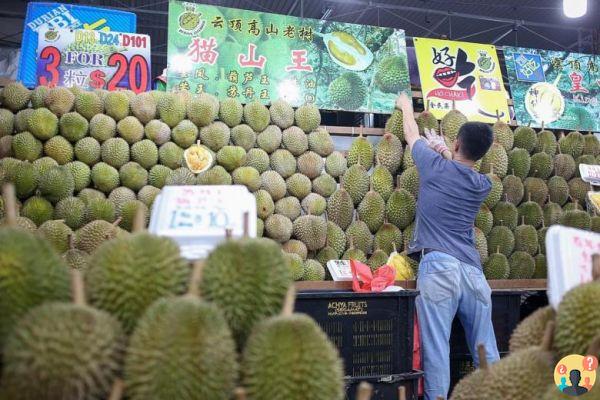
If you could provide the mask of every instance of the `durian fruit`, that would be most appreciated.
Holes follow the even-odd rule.
[[[357,213],[361,220],[365,222],[369,229],[373,234],[379,230],[384,221],[385,209],[386,205],[385,201],[381,195],[373,189],[373,185],[371,183],[371,188],[364,196],[357,208]]]
[[[558,142],[554,133],[550,131],[546,130],[542,129],[538,134],[538,140],[537,145],[535,151],[539,153],[540,152],[544,152],[552,157],[554,157],[557,151]]]
[[[566,180],[562,176],[555,175],[548,180],[547,183],[549,195],[549,200],[552,202],[562,206],[568,201],[569,197],[569,186]]]
[[[359,136],[355,139],[353,141],[348,151],[347,160],[348,166],[350,167],[356,164],[360,164],[368,171],[372,167],[373,163],[374,151],[373,146],[367,138],[363,136],[363,130],[361,125]]]
[[[318,260],[312,259],[308,259],[304,261],[304,272],[302,278],[303,281],[320,281],[324,280],[326,275],[325,270],[322,264]]]
[[[525,219],[523,216],[522,220],[521,225],[517,226],[514,231],[515,241],[515,251],[523,251],[533,256],[537,254],[539,248],[537,230],[533,226],[524,224]]]
[[[275,171],[285,179],[289,178],[292,175],[296,172],[297,166],[297,162],[292,153],[285,149],[278,149],[273,152],[270,157],[270,165],[271,169]]]
[[[196,263],[187,295],[179,297],[162,298],[153,303],[144,313],[131,337],[125,362],[124,374],[128,397],[134,400],[153,398],[160,399],[176,398],[184,400],[221,399],[229,397],[236,383],[238,369],[235,344],[225,318],[216,306],[200,299],[198,289],[201,272],[201,263]],[[164,382],[164,377],[172,377],[177,374],[178,379],[168,379]],[[176,366],[168,361],[178,359]]]
[[[484,201],[484,203],[488,208],[493,209],[495,205],[499,202],[502,196],[503,190],[503,186],[502,181],[493,171],[487,174],[487,176],[491,183],[491,189],[488,195]]]
[[[10,185],[5,185],[2,190],[5,217],[3,221],[6,225],[0,226],[0,268],[3,277],[0,281],[0,339],[0,346],[4,345],[8,335],[15,325],[17,321],[31,309],[45,302],[54,301],[62,301],[68,299],[69,291],[67,268],[49,242],[39,236],[27,231],[19,226],[14,188]],[[5,371],[7,366],[5,357],[4,362]]]
[[[554,171],[555,175],[563,177],[566,180],[570,180],[574,175],[576,171],[576,164],[574,159],[571,155],[559,153],[554,158]]]
[[[113,204],[116,211],[120,214],[123,204],[131,200],[136,200],[136,196],[135,192],[131,189],[123,186],[116,188],[110,192],[107,199]]]
[[[534,257],[535,265],[535,270],[533,275],[533,279],[546,279],[547,277],[547,263],[546,256],[543,254],[539,254]]]
[[[64,87],[54,87],[49,90],[44,99],[46,107],[56,115],[60,117],[73,109],[75,97],[73,93],[68,89]]]
[[[236,99],[232,98],[228,98],[220,102],[219,111],[219,120],[227,124],[231,128],[241,123],[243,116],[243,105]]]
[[[154,143],[147,139],[145,139],[135,143],[131,146],[130,152],[131,154],[131,159],[136,162],[144,168],[149,170],[152,167],[158,162],[158,149]]]
[[[596,165],[596,159],[594,156],[590,155],[586,155],[584,154],[576,159],[576,172],[575,176],[577,177],[581,177],[580,170],[580,165],[583,164],[592,165]]]
[[[487,259],[483,264],[483,270],[485,277],[489,280],[502,279],[506,279],[509,277],[510,269],[509,263],[506,255],[502,254],[498,246],[495,253],[489,255]]]
[[[515,238],[513,233],[510,228],[500,225],[498,226],[494,226],[490,232],[487,238],[488,244],[488,249],[496,249],[496,251],[506,256],[507,258],[510,257],[513,252],[515,245]]]
[[[531,279],[535,271],[535,261],[533,257],[528,253],[523,251],[515,251],[511,256],[509,260],[510,266],[510,270],[509,279]]]
[[[559,220],[559,224],[564,226],[587,230],[591,230],[591,219],[590,215],[586,212],[580,209],[573,209],[575,210],[570,210],[563,213]]]
[[[464,114],[457,110],[453,109],[446,113],[442,119],[440,123],[441,132],[446,136],[446,138],[452,142],[458,138],[458,134],[461,127],[464,123],[468,122],[467,118]]]
[[[297,165],[298,171],[306,176],[311,180],[316,178],[321,175],[324,167],[324,161],[322,157],[316,153],[312,151],[308,151],[297,158]]]
[[[539,178],[544,179],[548,179],[551,175],[554,169],[554,162],[552,156],[544,152],[539,152],[541,153],[536,153],[531,156],[530,176]]]
[[[486,237],[484,233],[478,228],[474,227],[473,230],[474,232],[475,246],[480,255],[480,259],[482,264],[487,260],[488,256],[488,250]]]
[[[297,218],[293,222],[293,234],[295,238],[303,242],[309,251],[315,251],[320,249],[325,246],[327,235],[327,222],[323,217],[307,214],[309,215],[303,215]]]
[[[186,108],[186,99],[181,93],[164,93],[157,102],[157,111],[160,118],[165,123],[171,128],[175,127],[179,122],[185,119],[187,111]]]
[[[503,192],[502,196],[506,201],[510,202],[516,206],[520,204],[524,196],[524,187],[521,178],[515,176],[513,171],[513,173],[505,177],[502,182],[503,186]]]
[[[401,110],[395,109],[390,116],[386,122],[384,130],[387,133],[389,133],[397,137],[401,142],[405,142],[403,120],[403,114]],[[409,153],[408,151],[404,154]]]
[[[72,269],[77,269],[83,271],[87,270],[89,255],[82,251],[75,248],[74,239],[74,235],[70,234],[68,240],[68,249],[62,254],[62,258],[65,263]]]
[[[540,346],[542,342],[547,324],[551,321],[554,321],[556,313],[551,306],[547,306],[538,309],[519,323],[513,332],[510,338],[510,352],[513,353],[534,346]]]
[[[180,167],[184,164],[184,150],[172,142],[167,142],[159,147],[159,163],[171,169],[176,169]]]
[[[46,108],[38,108],[31,113],[28,119],[28,131],[40,140],[46,140],[52,137],[58,133],[58,117]]]
[[[177,144],[180,148],[186,149],[193,145],[197,141],[198,135],[198,129],[192,121],[184,119],[177,124],[171,131],[171,140]]]
[[[349,249],[351,247],[350,244],[352,242],[354,247],[362,251],[365,255],[371,253],[373,246],[373,236],[372,236],[368,226],[364,221],[360,220],[357,215],[357,217],[350,225],[346,230],[347,244]]]
[[[28,162],[20,162],[14,169],[14,174],[13,183],[15,187],[16,194],[19,199],[25,199],[33,195],[37,188],[39,179],[39,175],[34,165]]]
[[[127,141],[127,143],[131,145],[141,140],[144,136],[144,127],[135,117],[131,116],[127,116],[117,122],[117,131],[121,137]]]
[[[281,315],[270,318],[258,324],[252,332],[243,353],[242,365],[243,377],[243,385],[247,390],[248,400],[270,399],[275,400],[298,400],[302,399],[323,400],[340,400],[344,399],[343,366],[337,350],[314,320],[304,314],[293,314],[294,291],[290,289]],[[319,267],[323,268],[318,262],[314,261]],[[277,366],[276,371],[272,366]]]
[[[86,223],[96,220],[103,220],[111,223],[115,221],[116,217],[115,207],[113,203],[106,199],[102,198],[95,198],[88,201],[86,205],[85,218]]]
[[[13,115],[13,113],[6,109],[0,109],[0,137],[4,137],[8,135],[12,135],[13,131],[16,132],[20,132],[28,130],[29,124],[29,118],[34,110],[33,108],[26,108]]]
[[[406,229],[415,219],[416,211],[416,201],[413,195],[398,184],[396,188],[392,193],[386,204],[386,210],[385,214],[389,222],[393,224],[402,230]]]
[[[346,248],[346,236],[343,230],[338,225],[333,222],[328,220],[327,223],[327,236],[326,241],[327,245],[336,251],[336,258],[338,258],[342,255]]]
[[[13,156],[12,147],[13,136],[9,135],[10,136],[6,136],[0,137],[0,159],[7,157],[11,157]]]
[[[245,105],[243,110],[244,120],[254,131],[258,132],[262,132],[269,125],[270,121],[270,114],[268,109],[257,100],[256,100]]]
[[[190,97],[187,102],[186,108],[186,112],[189,119],[193,124],[199,127],[207,126],[217,118],[219,113],[219,102],[216,97],[206,93],[203,93],[196,96]]]
[[[32,162],[41,157],[42,155],[43,146],[41,142],[37,139],[29,132],[25,131],[17,134],[13,136],[11,144],[12,153],[16,159],[28,161]]]
[[[295,156],[299,156],[308,150],[308,138],[303,130],[295,126],[293,126],[288,128],[282,132],[282,143],[284,148],[288,150]]]
[[[563,297],[556,311],[556,329],[554,346],[560,358],[572,354],[586,354],[588,347],[597,336],[600,331],[600,325],[599,310],[595,303],[600,295],[600,286],[597,267],[593,269],[593,281],[577,286],[566,293]]]
[[[105,114],[111,117],[116,121],[119,121],[124,118],[128,116],[130,111],[130,102],[129,98],[126,94],[121,91],[110,91],[104,98],[104,102]]]
[[[355,72],[345,72],[329,83],[328,93],[330,98],[336,106],[347,109],[349,108],[355,110],[360,108],[364,103],[367,96],[367,87],[361,78]]]
[[[312,180],[312,191],[326,198],[328,198],[336,191],[337,187],[337,183],[333,177],[325,173],[324,173]]]
[[[406,190],[410,193],[416,198],[418,197],[419,185],[419,175],[416,166],[412,166],[405,170],[399,177],[399,181],[398,186]]]
[[[417,124],[419,129],[419,134],[424,135],[426,129],[432,130],[438,133],[439,129],[439,125],[438,121],[434,115],[429,110],[425,110],[419,114],[416,119]]]
[[[394,189],[394,179],[392,175],[387,168],[381,165],[378,158],[377,164],[373,170],[371,174],[371,183],[375,191],[380,194],[385,201],[387,201]]]
[[[141,231],[144,222],[142,212],[137,212],[133,235],[123,236],[103,243],[91,255],[85,277],[89,290],[90,302],[95,306],[112,314],[122,323],[124,330],[128,333],[132,332],[138,320],[152,303],[159,298],[183,293],[189,272],[187,262],[181,257],[178,245],[169,238],[152,235]]]
[[[89,204],[90,201],[94,199],[106,199],[106,195],[100,191],[90,188],[85,188],[79,192],[77,196],[83,200],[86,205]]]
[[[83,91],[75,96],[75,100],[74,107],[76,111],[89,121],[96,115],[104,113],[104,102],[96,93],[87,91]]]
[[[148,181],[149,184],[157,188],[161,189],[164,185],[167,178],[170,174],[172,170],[164,165],[159,164],[152,167],[149,172]]]
[[[345,231],[352,222],[354,211],[354,204],[351,196],[341,184],[340,188],[333,193],[329,198],[327,202],[327,213],[329,220],[333,222]]]
[[[283,251],[283,255],[288,265],[291,274],[294,281],[298,281],[302,279],[304,272],[304,262],[302,258],[298,254],[294,253],[290,253]]]
[[[261,176],[261,189],[265,190],[270,194],[274,201],[277,201],[282,198],[286,195],[287,187],[284,179],[275,171],[270,170],[262,173]]]
[[[350,166],[344,175],[342,180],[341,185],[350,195],[355,205],[358,205],[369,189],[370,180],[366,170],[361,164],[357,163],[357,164]]]
[[[323,215],[326,209],[327,203],[326,199],[320,195],[315,193],[310,193],[301,201],[301,206],[305,213],[314,215],[318,216]]]
[[[249,166],[254,168],[262,174],[269,169],[270,165],[270,161],[269,156],[264,150],[257,148],[251,148],[247,153],[245,166]]]
[[[145,125],[144,129],[144,133],[146,137],[157,145],[161,145],[171,140],[171,131],[170,127],[163,122],[155,119],[150,121]]]
[[[494,225],[495,220],[492,213],[486,205],[482,204],[478,213],[475,219],[475,226],[479,229],[486,235],[488,235]],[[495,209],[499,207],[496,205]]]
[[[506,226],[512,230],[513,230],[517,227],[519,218],[518,209],[512,203],[505,201],[500,201],[494,208],[492,212],[493,216],[494,225],[501,225]]]
[[[320,125],[321,121],[321,117],[319,109],[313,104],[304,104],[296,109],[295,114],[295,119],[296,125],[306,133],[309,133],[316,129]]]
[[[236,126],[231,129],[231,139],[234,145],[242,147],[247,151],[254,147],[256,140],[256,134],[249,126],[245,124],[241,124]]]
[[[334,143],[329,133],[326,129],[322,128],[317,128],[308,135],[309,150],[313,151],[322,157],[326,157],[330,155],[334,150]]]
[[[138,193],[137,198],[143,203],[150,209],[155,199],[160,193],[160,189],[153,187],[155,186],[147,185],[140,189]]]
[[[512,174],[520,178],[521,179],[525,179],[529,174],[531,166],[531,158],[529,153],[526,149],[520,148],[513,148],[508,154],[508,170],[512,172]]]
[[[540,207],[544,205],[548,198],[548,188],[545,181],[541,178],[529,177],[524,180],[524,196],[529,200],[534,201],[540,205]]]
[[[289,103],[282,99],[278,99],[272,103],[269,109],[270,117],[271,121],[281,129],[286,129],[292,126],[294,122],[294,111]]]
[[[593,232],[600,233],[600,216],[594,215],[591,219],[591,229]]]
[[[375,248],[375,250],[372,255],[371,255],[367,261],[367,265],[374,271],[380,267],[386,264],[388,259],[388,254],[384,251],[378,248]]]
[[[230,239],[219,244],[209,255],[206,260],[200,290],[204,298],[218,306],[228,323],[238,347],[242,348],[254,325],[265,318],[277,314],[281,309],[287,289],[292,282],[291,274],[283,256],[279,245],[270,239],[260,238],[243,238],[238,240]],[[230,281],[229,276],[237,277]]]
[[[558,142],[560,149],[561,153],[571,155],[575,159],[583,154],[584,147],[585,143],[585,139],[581,133],[577,131],[572,131],[566,136],[562,135]]]
[[[89,125],[88,120],[78,113],[76,112],[70,112],[65,114],[60,118],[59,123],[59,129],[60,135],[71,142],[76,142],[86,136],[88,131]]]
[[[312,185],[310,179],[306,176],[300,173],[295,173],[286,179],[287,192],[292,196],[297,198],[300,200],[304,199],[307,195],[311,193],[311,189]]]
[[[44,106],[44,99],[50,89],[46,86],[43,86],[39,85],[32,90],[30,95],[31,105],[33,109],[39,108]]]
[[[149,212],[148,208],[145,204],[138,200],[129,200],[123,204],[122,209],[121,207],[119,226],[123,229],[127,231],[132,231],[134,227],[136,217],[140,214],[140,219],[142,227],[146,227],[148,223],[149,217]]]
[[[330,175],[335,178],[339,178],[339,177],[344,175],[347,170],[348,166],[347,165],[347,161],[344,155],[340,152],[334,151],[326,158],[325,165],[325,171]]]
[[[259,148],[270,154],[277,150],[281,144],[282,140],[282,131],[278,126],[274,125],[269,125],[268,127],[257,135],[256,143]]]
[[[520,126],[515,129],[514,134],[514,147],[524,149],[530,154],[534,151],[537,145],[538,139],[537,135],[534,129],[528,126]]]
[[[518,207],[519,218],[522,222],[524,219],[524,224],[528,225],[532,225],[536,229],[540,227],[544,218],[543,217],[543,211],[539,204],[531,200],[530,196],[527,201],[523,203]]]
[[[259,218],[264,220],[270,216],[274,212],[275,208],[274,202],[270,195],[267,191],[261,189],[255,192],[254,194],[256,201],[257,215]]]
[[[552,202],[548,202],[543,209],[543,219],[542,223],[548,226],[550,226],[558,223],[563,213],[562,208],[557,204]]]
[[[482,159],[481,166],[479,172],[485,174],[489,173],[493,170],[496,175],[500,178],[504,178],[506,176],[508,168],[508,156],[503,146],[499,143],[494,142],[488,151]]]
[[[583,154],[586,155],[590,155],[595,157],[599,155],[600,155],[600,143],[596,137],[595,135],[590,132],[586,135],[584,135],[584,143]]]
[[[54,210],[52,204],[48,200],[43,197],[37,196],[33,196],[26,200],[21,208],[20,212],[21,216],[29,219],[38,226],[49,220],[53,219]]]
[[[241,166],[243,167],[239,167],[232,172],[232,177],[234,184],[241,185],[245,185],[250,192],[255,192],[260,188],[261,184],[261,180],[260,175],[257,170],[251,167]]]
[[[230,172],[239,167],[243,166],[246,160],[246,154],[245,150],[241,147],[237,146],[225,146],[219,150],[217,154],[217,162],[222,166],[229,172]]]
[[[122,166],[119,170],[119,175],[120,181],[122,185],[131,189],[137,191],[147,184],[148,180],[148,172],[141,166],[135,162],[128,162]]]
[[[91,137],[85,137],[77,142],[74,147],[74,154],[77,161],[67,164],[77,165],[82,163],[86,164],[87,168],[86,171],[90,169],[89,166],[92,166],[98,162],[101,158],[101,147],[97,140]],[[73,169],[70,170],[73,172]],[[76,187],[78,186],[76,183]]]
[[[401,141],[396,136],[386,132],[378,143],[375,149],[375,155],[378,162],[389,171],[392,175],[396,174],[400,167],[403,155],[403,150]]]
[[[288,253],[292,253],[298,255],[302,260],[306,260],[308,252],[308,250],[303,242],[295,239],[292,239],[287,242],[282,244],[282,251]]]
[[[80,199],[76,197],[68,197],[59,201],[56,205],[54,212],[54,218],[62,220],[72,229],[77,229],[84,225],[85,221],[86,207],[85,203]]]
[[[198,185],[232,185],[232,178],[230,174],[221,166],[217,165],[209,170],[202,173],[198,175],[196,180]]]
[[[45,142],[44,147],[44,151],[45,155],[50,157],[54,159],[59,165],[63,165],[69,162],[73,161],[74,153],[73,147],[64,137],[60,136],[55,136]]]
[[[110,138],[102,143],[101,150],[101,157],[103,162],[115,168],[120,168],[127,163],[130,159],[130,149],[128,143],[122,138]]]
[[[328,260],[338,260],[339,256],[336,250],[331,247],[326,243],[326,246],[319,250],[319,251],[316,255],[315,259],[321,264],[325,273],[323,278],[318,280],[327,280],[327,270],[326,272],[327,264]]]
[[[165,180],[165,186],[176,185],[174,186],[181,185],[194,185],[196,181],[195,175],[187,168],[181,167],[170,172],[169,176]]]
[[[86,305],[82,279],[78,271],[73,270],[74,278],[73,303],[48,302],[31,310],[17,324],[4,349],[4,367],[2,381],[7,398],[29,400],[46,398],[62,399],[107,398],[113,381],[117,378],[125,342],[125,336],[118,322],[109,314]]]
[[[264,228],[266,236],[280,243],[284,243],[288,241],[291,237],[293,230],[293,224],[291,220],[285,216],[278,214],[273,214],[265,219]]]
[[[568,183],[569,187],[569,194],[572,199],[578,201],[581,206],[586,205],[587,192],[591,190],[591,186],[580,178],[576,177],[571,179]]]
[[[116,225],[121,221],[117,220],[114,224],[103,220],[94,220],[83,226],[83,227],[76,231],[75,236],[75,247],[80,250],[84,251],[89,254],[91,254],[102,244],[107,240],[123,235],[121,230]]]
[[[380,249],[389,254],[391,254],[394,250],[394,248],[398,248],[402,246],[403,242],[403,238],[402,233],[399,228],[392,224],[386,221],[379,229],[374,236],[374,246]]]
[[[501,144],[507,152],[513,148],[514,140],[514,135],[512,129],[509,125],[502,121],[498,117],[498,120],[493,124],[492,129],[495,141]]]
[[[341,257],[342,260],[356,260],[360,262],[365,263],[367,262],[367,258],[365,254],[362,250],[359,249],[354,247],[353,243],[353,239],[352,237],[348,237],[348,248],[343,254]]]
[[[74,189],[74,179],[69,169],[62,167],[53,167],[40,175],[39,180],[38,188],[42,196],[51,202],[55,203],[64,198],[72,196]]]
[[[16,112],[27,107],[31,96],[31,91],[24,86],[21,82],[10,82],[3,88],[1,96],[2,98],[2,105],[7,108],[13,112]]]
[[[89,125],[89,132],[90,136],[94,138],[101,143],[109,138],[114,137],[116,133],[116,122],[113,118],[108,115],[104,114],[98,114],[91,118]]]
[[[69,249],[69,239],[73,233],[70,227],[66,225],[63,220],[48,220],[39,226],[38,233],[50,243],[57,252],[62,253]]]

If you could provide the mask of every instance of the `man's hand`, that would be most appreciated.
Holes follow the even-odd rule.
[[[409,112],[409,110],[412,115],[413,110],[412,99],[407,96],[405,92],[402,92],[398,97],[396,101],[395,106],[396,108],[401,110],[405,113]]]
[[[398,97],[395,104],[396,108],[400,109],[403,115],[403,120],[404,136],[410,150],[412,152],[412,147],[416,141],[420,138],[418,127],[414,118],[414,115],[412,103],[412,99],[410,98],[403,92]]]
[[[452,159],[452,154],[448,148],[445,141],[443,136],[436,133],[435,130],[426,128],[424,131],[425,136],[429,144],[430,148],[437,152],[447,159]]]

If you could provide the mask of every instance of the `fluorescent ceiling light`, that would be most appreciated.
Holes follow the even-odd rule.
[[[587,11],[587,0],[563,0],[563,11],[566,17],[571,18],[577,18],[581,17],[585,15]]]

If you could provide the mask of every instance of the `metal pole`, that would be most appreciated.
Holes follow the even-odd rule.
[[[441,26],[449,17],[449,15],[447,15],[435,24],[431,29],[433,32],[434,34],[435,32],[435,30]],[[432,33],[428,33],[425,37],[429,37],[431,34]]]

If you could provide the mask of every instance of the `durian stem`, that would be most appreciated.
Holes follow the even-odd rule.
[[[246,400],[246,392],[244,388],[239,387],[234,390],[234,399],[237,400]]]
[[[233,235],[233,232],[231,228],[227,228],[226,230],[225,228],[225,238],[227,239],[231,239]]]
[[[477,348],[479,361],[479,369],[486,370],[487,370],[489,366],[488,364],[485,346],[484,344],[479,344]]]
[[[398,190],[401,186],[401,176],[399,173],[396,178],[396,187]]]
[[[592,277],[594,281],[600,281],[600,254],[593,254],[592,259]]]
[[[373,389],[372,385],[367,382],[361,382],[358,387],[357,389],[356,400],[370,400],[372,395]]]
[[[86,306],[85,289],[83,279],[83,277],[80,270],[75,269],[71,269],[70,274],[71,272],[71,287],[72,291],[73,303],[80,306]]]
[[[546,326],[543,338],[541,345],[542,350],[546,351],[550,351],[551,350],[554,338],[554,331],[555,325],[554,321],[549,321],[546,325]]]
[[[393,242],[392,241],[393,251],[397,253],[397,249],[396,244],[397,243]]]
[[[75,234],[73,233],[68,235],[68,243],[70,251],[75,249]]]
[[[406,400],[406,390],[405,386],[399,386],[398,389],[398,400]]]
[[[2,193],[4,201],[6,223],[8,226],[17,227],[17,210],[16,203],[15,190],[14,186],[10,183],[5,183],[2,188]]]
[[[500,121],[500,116],[499,109],[496,109],[496,115],[497,121]]]
[[[122,379],[118,378],[117,378],[113,384],[111,392],[109,397],[108,400],[119,400],[122,398],[124,390],[124,383]]]
[[[496,254],[500,254],[500,246],[497,246],[497,247],[496,251],[497,249]]]
[[[145,229],[145,218],[144,211],[140,208],[139,207],[136,211],[132,225],[132,233],[141,232]]]
[[[525,225],[525,216],[522,216],[521,219],[521,225]]]
[[[294,284],[293,286],[292,284],[288,289],[285,298],[281,314],[283,316],[290,316],[293,314],[295,302],[296,293]]]
[[[543,132],[545,125],[545,121],[542,120],[541,125],[541,129]]]
[[[245,212],[243,216],[243,235],[246,239],[249,235],[249,213],[247,212]]]
[[[198,260],[193,263],[192,273],[190,279],[188,290],[187,294],[195,297],[200,297],[200,289],[199,287],[202,279],[202,275],[204,264],[204,260]]]
[[[123,218],[119,217],[113,222],[112,227],[113,225],[113,230],[117,228],[122,219]],[[106,234],[105,235],[105,239],[108,240],[110,239],[110,234],[108,233]]]

